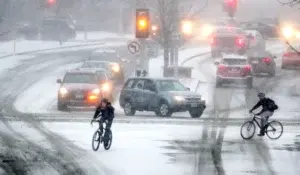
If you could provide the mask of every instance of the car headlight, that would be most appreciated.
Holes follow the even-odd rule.
[[[97,89],[93,89],[92,92],[92,93],[97,95],[100,94],[100,89],[96,88]]]
[[[106,91],[110,91],[110,85],[108,83],[104,83],[102,86],[102,90],[108,92]]]
[[[59,89],[59,93],[62,95],[66,95],[68,92],[68,90],[66,88],[62,87]]]
[[[173,98],[177,101],[184,101],[186,99],[184,97],[180,96],[176,96]]]
[[[119,72],[120,70],[120,66],[118,65],[114,65],[113,64],[112,69],[114,72]]]

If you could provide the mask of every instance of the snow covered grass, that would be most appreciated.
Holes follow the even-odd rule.
[[[111,42],[109,43],[114,43],[116,45],[126,45],[128,40],[133,38],[129,35],[122,35],[113,33],[103,32],[89,32],[88,35],[88,40],[85,42],[84,40],[83,33],[78,33],[78,34],[77,38],[73,41],[69,41],[65,42],[61,45],[57,41],[53,41],[27,40],[16,40],[16,42],[12,41],[4,42],[0,43],[0,57],[13,54],[14,52],[19,53],[41,50],[54,49],[64,49],[70,47],[88,46],[105,44],[106,43]]]
[[[109,39],[116,38],[116,39],[124,37],[128,39],[130,39],[134,38],[133,35],[125,35],[114,33],[106,32],[94,31],[90,31],[88,32],[87,33],[87,40],[89,41],[98,40]],[[77,32],[76,39],[74,40],[83,41],[84,39],[84,32]]]

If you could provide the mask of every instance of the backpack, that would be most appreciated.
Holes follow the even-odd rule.
[[[267,104],[268,108],[268,109],[273,110],[273,111],[278,109],[278,107],[274,101],[270,99],[268,99],[268,106]]]

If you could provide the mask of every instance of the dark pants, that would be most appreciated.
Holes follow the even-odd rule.
[[[103,133],[103,124],[106,120],[107,121],[106,125],[106,129],[110,129],[112,125],[113,121],[113,119],[109,119],[101,118],[99,123],[100,127],[100,132]]]

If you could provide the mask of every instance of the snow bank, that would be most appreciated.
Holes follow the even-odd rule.
[[[133,35],[123,35],[114,33],[104,32],[94,31],[92,31],[87,32],[87,40],[91,41],[96,40],[101,40],[109,38],[111,39],[114,38],[123,38],[121,37],[130,38],[134,38]],[[80,41],[84,40],[84,32],[77,32],[77,34],[75,40],[79,40]]]

